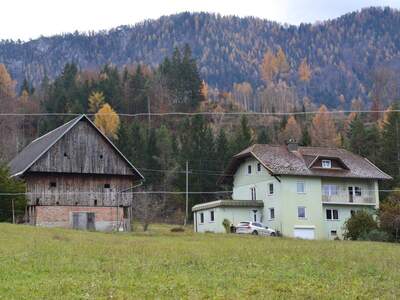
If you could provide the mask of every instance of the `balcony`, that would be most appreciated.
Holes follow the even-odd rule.
[[[362,191],[364,192],[360,195],[349,194],[348,192],[338,192],[337,194],[331,195],[322,195],[322,202],[325,203],[330,204],[328,203],[335,204],[347,204],[351,205],[353,204],[360,205],[358,204],[365,205],[375,205],[376,203],[375,194],[371,191]]]

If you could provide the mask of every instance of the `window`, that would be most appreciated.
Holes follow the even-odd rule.
[[[270,220],[276,219],[275,218],[275,212],[274,208],[269,208],[269,214]]]
[[[250,174],[251,174],[252,170],[251,165],[248,165],[247,169],[247,173]]]
[[[214,211],[210,211],[210,222],[214,222],[215,221],[214,216]]]
[[[99,159],[103,159],[103,155],[101,153],[99,157],[101,158]]]
[[[63,155],[64,155],[64,157],[68,158],[68,155],[65,151]]]
[[[326,209],[326,219],[329,220],[338,220],[339,218],[338,214],[338,210],[336,209]]]
[[[97,206],[98,202],[96,198],[94,201],[94,206]]]
[[[253,221],[256,222],[257,222],[257,210],[253,210]]]
[[[268,191],[268,195],[273,195],[274,191],[274,184],[273,183],[269,183]]]
[[[57,186],[56,182],[50,182],[50,187],[56,187]]]
[[[305,193],[305,183],[300,181],[298,182],[297,183],[297,193],[303,193],[301,194]]]
[[[250,189],[251,195],[251,200],[255,201],[256,199],[256,188],[255,187],[251,187]]]
[[[258,163],[257,166],[257,171],[260,172],[261,172],[261,163]]]
[[[306,217],[306,208],[304,207],[298,207],[298,218],[301,219],[305,219]]]
[[[331,236],[337,236],[337,231],[335,230],[331,230],[330,234],[331,232]]]
[[[331,168],[331,160],[322,160],[322,167],[325,168]]]
[[[111,184],[108,183],[104,184],[104,188],[107,189],[111,188],[110,187],[110,185]]]
[[[361,196],[361,188],[357,186],[354,187],[355,196]]]
[[[338,195],[338,186],[333,184],[326,184],[322,185],[322,191],[324,196],[331,196]]]
[[[200,224],[203,224],[204,222],[204,213],[200,213]]]

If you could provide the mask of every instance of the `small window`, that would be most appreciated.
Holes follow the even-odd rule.
[[[270,220],[276,219],[275,218],[275,212],[274,208],[269,208]]]
[[[99,157],[101,158],[99,159],[103,159],[103,155],[101,153]]]
[[[255,187],[251,187],[250,190],[251,196],[251,200],[255,201],[256,199],[256,189]]]
[[[40,205],[40,199],[38,198],[36,198],[36,205]]]
[[[326,209],[326,219],[329,220],[338,220],[339,218],[338,214],[338,210],[336,209]]]
[[[210,221],[213,222],[215,221],[214,216],[214,211],[210,211]]]
[[[298,182],[297,183],[297,193],[301,193],[301,194],[305,193],[305,183],[300,181]]]
[[[64,157],[68,158],[68,155],[65,151],[63,155],[64,155]]]
[[[200,213],[200,224],[203,224],[204,222],[204,213]]]
[[[74,206],[78,206],[78,202],[73,203],[76,205]]]
[[[97,206],[98,202],[96,198],[94,201],[94,206]]]
[[[247,169],[247,173],[250,174],[252,173],[252,169],[251,165],[248,165]]]
[[[50,187],[56,187],[57,186],[56,182],[50,182]]]
[[[261,172],[261,163],[258,163],[257,166],[257,171],[260,172]]]
[[[104,184],[104,188],[107,189],[111,188],[110,187],[110,185],[111,184],[108,183]]]
[[[361,187],[355,186],[354,189],[355,196],[361,196],[362,195],[361,191]]]
[[[58,200],[56,203],[57,207],[59,204]]]
[[[322,160],[322,167],[325,168],[331,168],[331,160]]]
[[[257,210],[253,210],[253,221],[256,222],[257,222]]]
[[[274,184],[273,183],[269,183],[268,191],[268,195],[273,195],[274,191]]]
[[[335,230],[331,230],[330,234],[331,232],[331,236],[337,236],[337,231]]]
[[[306,217],[306,208],[304,207],[298,207],[298,218],[301,219],[305,219]]]

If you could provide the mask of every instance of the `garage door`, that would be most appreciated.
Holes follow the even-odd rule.
[[[308,239],[315,239],[315,229],[313,228],[295,228],[294,231],[294,236],[295,238]]]

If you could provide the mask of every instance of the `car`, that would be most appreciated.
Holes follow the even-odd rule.
[[[261,223],[257,222],[243,221],[245,222],[240,222],[236,227],[236,233],[241,234],[263,235],[270,236],[277,236],[276,231],[270,228],[269,228]]]

